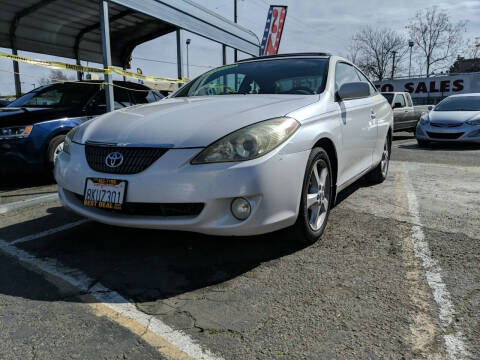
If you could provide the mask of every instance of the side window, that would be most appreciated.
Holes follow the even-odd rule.
[[[413,103],[411,97],[409,93],[408,93],[406,94],[405,95],[407,100],[407,104],[409,107],[413,107]]]
[[[406,105],[405,100],[403,94],[397,94],[394,99],[394,105],[396,108],[401,107],[405,107]],[[399,104],[400,104],[400,106],[396,105]]]
[[[368,79],[368,78],[361,73],[358,69],[354,69],[356,70],[361,82],[367,82],[369,85],[370,91],[370,95],[374,95],[378,92],[377,91],[376,89]]]
[[[131,101],[127,90],[122,88],[116,87],[114,87],[114,104],[115,110],[131,106],[133,105]]]
[[[346,63],[338,62],[337,61],[335,72],[335,78],[336,92],[344,83],[355,82],[359,82],[360,80],[356,71],[353,66],[350,65]]]
[[[149,101],[150,98],[148,97],[151,95],[151,91],[138,91],[130,90],[129,93],[135,104],[142,104],[152,102],[156,100]]]

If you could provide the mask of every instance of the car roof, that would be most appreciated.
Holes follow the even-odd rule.
[[[236,62],[239,63],[259,60],[270,59],[284,58],[301,57],[323,57],[321,58],[333,56],[329,53],[325,52],[305,52],[303,53],[291,53],[281,54],[262,56],[255,57],[239,60]]]
[[[42,87],[47,87],[62,84],[68,83],[69,84],[101,84],[105,81],[101,80],[84,80],[80,81],[69,81],[53,83],[45,85]],[[134,82],[128,81],[114,80],[113,83],[114,85],[127,86],[134,89],[134,88],[149,89],[154,90],[149,87],[143,84],[141,84]]]

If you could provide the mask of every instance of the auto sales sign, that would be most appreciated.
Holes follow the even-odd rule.
[[[384,80],[379,82],[375,82],[376,87],[382,92],[407,92],[411,93],[412,97],[443,97],[455,94],[470,93],[476,92],[480,94],[480,73],[466,73],[468,74],[444,75],[425,78],[414,78],[402,79]]]
[[[287,6],[280,6],[272,5],[269,9],[267,17],[266,25],[264,33],[262,40],[261,49],[261,55],[274,55],[278,53],[281,38],[285,21],[287,10]]]

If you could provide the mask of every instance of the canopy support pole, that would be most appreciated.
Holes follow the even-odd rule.
[[[182,41],[181,30],[177,28],[176,32],[176,36],[177,56],[177,69],[178,79],[182,79],[183,77],[183,64],[182,45]]]
[[[21,96],[21,84],[19,70],[19,66],[17,61],[13,61],[14,80],[15,84],[15,90],[16,96],[17,98]],[[12,45],[12,53],[13,55],[17,55],[17,50]]]
[[[226,56],[227,58],[226,51],[226,45],[224,44],[222,44],[222,64],[225,65],[226,65],[227,61]]]
[[[83,74],[81,71],[78,71],[77,74],[77,80],[80,81],[82,80]],[[76,60],[76,64],[78,65],[81,65],[80,59],[77,56]]]
[[[108,7],[108,2],[104,0],[100,0],[100,12],[101,32],[102,42],[103,64],[105,69],[108,69],[112,64],[111,59],[110,36],[109,24]],[[114,111],[114,98],[112,80],[112,74],[108,73],[104,75],[104,81],[109,84],[105,86],[106,102],[107,112]]]

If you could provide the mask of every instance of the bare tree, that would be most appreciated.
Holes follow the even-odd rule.
[[[391,29],[376,29],[369,26],[363,28],[354,35],[350,44],[348,58],[363,70],[369,77],[381,80],[388,77],[388,73],[392,72],[393,77],[399,69],[400,65],[408,50],[406,39],[395,31]]]
[[[464,57],[468,59],[476,59],[480,58],[480,37],[476,37],[476,38],[468,40],[466,43],[466,45],[464,53]]]
[[[71,81],[75,80],[75,76],[68,77],[63,71],[56,69],[52,69],[54,70],[50,70],[50,72],[48,76],[47,77],[43,77],[38,81],[39,85],[45,85],[50,84],[56,82],[67,81]]]
[[[429,8],[418,11],[406,27],[410,37],[417,46],[417,50],[424,59],[426,75],[429,76],[432,72],[444,69],[453,61],[463,46],[462,41],[462,33],[465,29],[466,25],[465,21],[454,24],[450,21],[448,14],[434,6]]]

